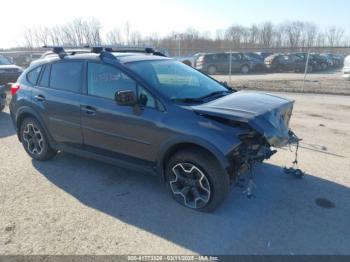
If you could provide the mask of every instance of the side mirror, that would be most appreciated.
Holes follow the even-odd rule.
[[[118,91],[115,95],[115,99],[118,105],[125,106],[132,106],[136,104],[137,104],[137,98],[135,92],[131,90],[125,90],[121,91]]]

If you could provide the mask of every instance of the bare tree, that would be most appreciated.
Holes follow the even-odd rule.
[[[260,25],[260,42],[262,46],[268,48],[272,46],[273,34],[273,24],[270,22],[264,22],[264,23]]]
[[[132,31],[130,22],[128,20],[122,29],[116,28],[111,30],[104,35],[101,34],[102,27],[99,21],[94,18],[87,19],[77,18],[69,23],[48,27],[41,26],[24,29],[22,42],[25,47],[32,48],[44,45],[71,45],[75,46],[90,45],[99,45],[103,43],[114,45],[128,44],[137,45],[146,45],[169,50],[170,54],[177,54],[179,41],[174,35],[182,35],[181,42],[181,54],[186,55],[201,52],[209,52],[239,48],[289,48],[294,49],[321,46],[329,46],[350,45],[350,40],[344,34],[344,29],[337,27],[331,27],[322,32],[315,24],[301,21],[291,21],[276,25],[268,21],[260,24],[253,24],[249,27],[238,25],[233,25],[224,30],[217,30],[212,38],[210,31],[202,32],[190,27],[183,32],[171,32],[166,36],[161,37],[156,33],[146,36],[142,36],[140,32]]]
[[[121,45],[122,43],[122,39],[120,31],[118,28],[114,28],[106,34],[106,42],[111,45]]]
[[[341,42],[343,38],[344,34],[344,29],[333,26],[334,27],[330,27],[326,32],[326,36],[329,47],[330,45],[331,47],[340,45]]]
[[[131,27],[130,21],[126,21],[124,26],[125,36],[126,43],[127,45],[129,44]]]
[[[284,25],[284,31],[286,35],[287,41],[287,42],[291,48],[295,48],[298,47],[301,41],[303,26],[304,28],[304,23],[300,21],[295,21],[293,22],[286,22]]]

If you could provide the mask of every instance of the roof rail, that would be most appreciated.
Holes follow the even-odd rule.
[[[146,53],[159,56],[163,56],[166,57],[166,55],[158,51],[151,47],[130,46],[120,46],[106,45],[103,45],[99,46],[91,46],[90,48],[93,50],[103,52],[101,51],[114,52],[133,53]]]
[[[85,46],[42,46],[45,48],[52,49],[52,51],[44,54],[43,57],[45,57],[52,54],[56,54],[62,59],[69,54],[74,55],[77,53],[90,53],[88,52],[99,54],[101,58],[108,58],[112,59],[112,57],[117,58],[111,54],[112,52],[135,53],[145,53],[160,56],[166,57],[166,55],[150,47],[126,46],[107,46],[109,45],[91,46],[87,45]],[[70,51],[66,51],[67,48]]]
[[[56,54],[62,59],[66,56],[69,55],[74,55],[78,53],[86,53],[90,52],[89,47],[87,46],[48,46],[46,45],[41,47],[47,49],[52,49],[52,51],[49,51],[43,54],[42,57],[45,57],[49,55]]]

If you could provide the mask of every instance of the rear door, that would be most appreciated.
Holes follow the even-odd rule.
[[[229,71],[229,55],[224,53],[220,53],[222,54],[217,54],[217,56],[219,67],[218,71],[222,73],[228,73]]]
[[[239,71],[242,63],[242,57],[241,55],[237,53],[233,53],[232,56],[232,71],[236,71],[235,72]]]
[[[32,99],[36,106],[36,110],[40,115],[54,140],[57,142],[74,146],[82,146],[82,136],[80,124],[80,109],[81,89],[83,81],[83,61],[61,61],[55,63],[44,65],[40,78],[35,88],[33,88],[32,95]]]

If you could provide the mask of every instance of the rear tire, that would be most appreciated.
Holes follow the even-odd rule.
[[[177,202],[188,208],[203,212],[210,212],[214,210],[223,202],[229,191],[230,184],[228,175],[225,172],[220,166],[216,159],[208,153],[201,150],[193,149],[189,150],[181,150],[171,157],[166,167],[166,180],[168,191]]]
[[[34,159],[41,161],[45,161],[53,158],[56,154],[58,152],[50,147],[47,135],[44,130],[40,124],[36,119],[30,117],[23,120],[21,124],[20,131],[20,135],[23,147],[30,156]]]
[[[241,73],[244,74],[248,74],[250,71],[250,69],[248,65],[243,65],[240,70]]]
[[[313,71],[313,67],[310,65],[309,64],[307,71],[307,73],[312,73]]]
[[[215,66],[211,65],[207,68],[209,69],[207,70],[209,75],[215,75],[217,72],[217,68]]]

